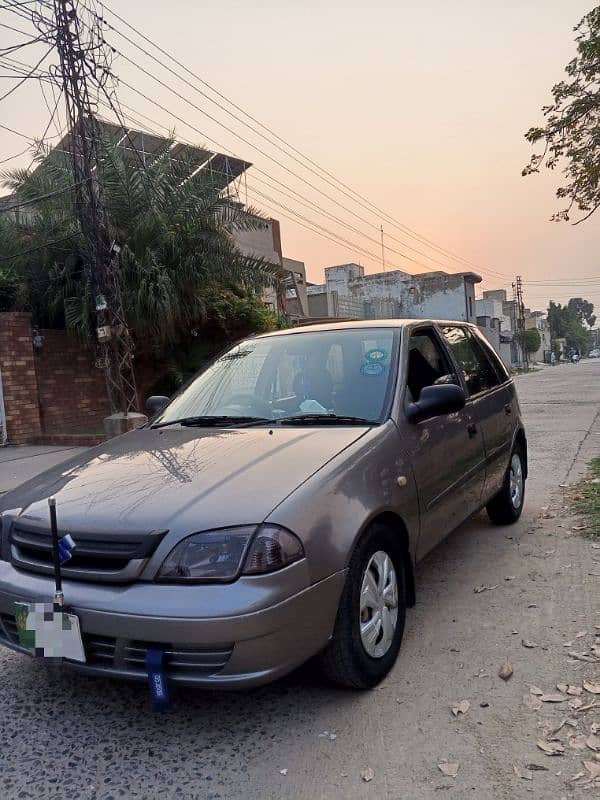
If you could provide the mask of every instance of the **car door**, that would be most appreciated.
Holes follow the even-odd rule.
[[[402,443],[410,459],[418,490],[421,527],[416,558],[421,558],[480,505],[484,478],[484,454],[482,438],[474,423],[472,410],[469,404],[462,411],[410,424],[404,417],[401,427]],[[402,415],[407,404],[418,399],[421,391],[426,386],[443,383],[461,384],[456,368],[443,342],[434,326],[420,326],[412,330],[403,351],[405,360]]]
[[[462,373],[477,425],[481,428],[485,450],[486,476],[484,498],[487,499],[500,489],[507,469],[513,437],[514,421],[517,416],[517,412],[514,388],[507,372],[497,357],[493,358],[490,346],[470,328],[456,325],[449,325],[442,328],[442,332],[450,347]]]

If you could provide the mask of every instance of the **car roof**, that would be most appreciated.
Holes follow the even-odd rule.
[[[473,327],[473,325],[463,321],[408,318],[395,318],[389,319],[354,320],[326,323],[308,324],[263,334],[257,334],[261,338],[285,335],[298,335],[303,333],[318,332],[383,328],[403,328],[418,325],[456,325],[466,327]]]

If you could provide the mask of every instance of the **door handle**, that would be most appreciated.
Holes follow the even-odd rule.
[[[469,438],[474,438],[477,434],[477,427],[474,423],[470,423],[467,427],[467,433],[468,431]]]
[[[506,404],[504,407],[505,414],[508,416],[512,414],[512,409],[510,405],[511,404]]]

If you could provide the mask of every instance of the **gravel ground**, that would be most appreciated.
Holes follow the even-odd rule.
[[[587,461],[600,452],[600,361],[546,369],[517,379],[530,440],[530,477],[526,510],[521,521],[511,529],[493,528],[482,514],[457,530],[419,566],[417,606],[409,613],[405,641],[395,669],[378,689],[364,694],[329,689],[308,666],[270,687],[238,694],[175,691],[175,711],[166,717],[151,713],[145,687],[52,672],[19,655],[0,650],[0,797],[5,798],[237,798],[396,798],[406,800],[473,797],[482,800],[589,798],[598,796],[599,786],[569,780],[594,760],[594,750],[570,747],[568,739],[590,734],[600,708],[578,711],[567,703],[540,702],[538,711],[525,706],[523,696],[533,697],[530,686],[555,695],[557,683],[582,687],[585,679],[600,681],[600,664],[569,657],[569,652],[590,653],[600,622],[600,551],[574,527],[559,484],[574,482],[583,475]],[[571,720],[556,733],[566,754],[550,757],[537,747],[565,718]],[[442,762],[459,763],[457,777],[446,777],[437,766]],[[463,699],[471,703],[468,712],[455,718],[449,708]],[[515,674],[506,682],[497,677],[500,666],[508,660]],[[547,768],[517,777],[529,763]],[[360,774],[369,767],[374,775],[367,783]],[[582,689],[584,706],[595,696]],[[537,644],[534,648],[523,647],[522,640]]]

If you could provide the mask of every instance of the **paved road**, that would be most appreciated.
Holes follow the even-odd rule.
[[[3,650],[0,654],[0,796],[4,798],[246,798],[396,798],[406,800],[473,797],[478,800],[553,799],[593,796],[593,790],[570,790],[563,779],[581,769],[574,757],[547,758],[534,746],[542,721],[560,712],[546,707],[536,714],[523,707],[522,698],[530,682],[550,690],[559,681],[580,682],[593,665],[567,665],[564,642],[600,622],[600,580],[594,576],[592,559],[600,557],[589,541],[560,527],[557,519],[540,519],[540,508],[561,503],[558,485],[581,476],[587,460],[600,452],[600,361],[551,368],[517,379],[531,444],[531,471],[526,512],[520,523],[509,530],[490,527],[483,514],[462,527],[423,562],[418,571],[418,606],[409,613],[406,637],[398,664],[383,685],[373,692],[358,694],[328,689],[308,667],[271,687],[240,694],[175,692],[175,712],[165,717],[151,714],[145,688],[78,676],[55,676],[23,657]],[[548,767],[549,772],[535,772],[533,782],[517,779],[512,764],[532,762]],[[443,777],[436,764],[446,759],[460,762],[457,778]],[[465,698],[472,704],[467,716],[454,720],[448,706]],[[505,684],[496,674],[505,658],[514,665],[514,677]],[[483,584],[499,588],[476,595],[472,589]],[[375,776],[368,784],[359,775],[368,766]],[[521,638],[537,641],[539,648],[524,649]],[[335,740],[320,736],[325,730],[336,735]]]

